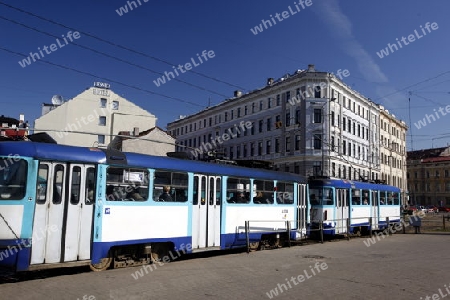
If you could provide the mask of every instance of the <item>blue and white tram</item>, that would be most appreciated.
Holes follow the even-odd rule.
[[[400,189],[396,187],[387,185],[338,179],[318,178],[314,178],[309,181],[310,213],[310,228],[314,230],[319,228],[319,223],[323,222],[324,234],[331,234],[329,235],[366,232],[369,230],[384,230],[389,224],[400,223]]]
[[[243,247],[247,245],[245,225],[248,220],[249,241],[255,248],[260,243],[277,244],[289,234],[292,239],[298,236],[300,230],[306,230],[307,181],[303,176],[271,171],[145,155],[92,148],[76,147],[30,142],[1,142],[0,147],[0,267],[8,267],[18,271],[89,264],[92,270],[104,270],[110,266],[121,267],[150,263],[152,259],[161,259],[173,251],[189,253],[194,251]]]

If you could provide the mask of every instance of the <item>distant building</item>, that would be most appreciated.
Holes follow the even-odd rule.
[[[28,134],[28,127],[29,127],[27,123],[24,119],[24,115],[20,115],[19,120],[1,115],[0,118],[0,140],[23,140]]]
[[[51,104],[44,103],[42,107],[42,116],[35,120],[35,133],[40,132],[46,132],[60,144],[79,146],[93,146],[106,147],[114,137],[121,131],[125,131],[135,127],[140,128],[153,128],[157,120],[155,116],[126,99],[113,92],[110,88],[109,84],[96,82],[93,87],[88,88],[82,93],[67,101],[58,96],[53,96]]]
[[[110,148],[126,152],[131,152],[159,156],[167,156],[167,152],[175,152],[175,139],[159,127],[154,127],[148,130],[140,132],[138,128],[136,128],[131,132],[127,131],[119,132],[119,136],[116,136],[109,145]]]
[[[380,159],[380,119],[399,130],[390,139],[399,144],[398,151],[394,151],[392,155],[404,165],[406,154],[404,150],[406,125],[385,111],[380,115],[380,106],[351,88],[333,74],[316,70],[314,65],[309,65],[307,69],[288,74],[276,80],[269,78],[265,86],[245,94],[236,90],[234,97],[192,115],[181,118],[168,124],[168,132],[177,139],[177,151],[184,151],[196,159],[202,159],[217,152],[232,160],[262,160],[272,162],[275,169],[310,176],[326,176],[354,180],[381,180],[382,166]],[[391,182],[404,190],[405,182],[396,178],[406,178],[406,168],[401,168],[393,173],[395,180]],[[387,133],[383,133],[384,140]]]
[[[406,174],[406,136],[407,126],[405,122],[398,119],[382,106],[379,106],[380,112],[380,156],[381,176],[381,180],[387,184],[399,187],[403,191],[402,204],[406,204],[407,200],[406,196],[408,192]]]
[[[409,196],[409,200],[411,205],[415,204],[445,206],[450,206],[450,147],[434,148],[407,152],[407,172]]]

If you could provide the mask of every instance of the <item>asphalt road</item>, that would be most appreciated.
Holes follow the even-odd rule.
[[[109,270],[102,272],[91,272],[84,268],[38,272],[21,277],[19,281],[0,284],[0,299],[178,299],[378,299],[444,299],[450,294],[450,234],[436,233],[396,235],[381,237],[368,247],[366,238],[353,238],[349,241],[345,240],[306,245],[247,253],[241,252],[190,258],[145,268],[139,267]]]

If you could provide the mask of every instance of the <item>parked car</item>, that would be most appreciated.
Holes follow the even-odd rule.
[[[441,212],[450,212],[450,208],[448,207],[438,207],[438,211]]]
[[[438,208],[435,206],[426,206],[425,208],[425,212],[430,213],[436,213],[438,212]]]

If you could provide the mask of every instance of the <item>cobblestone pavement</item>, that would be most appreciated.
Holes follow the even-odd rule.
[[[439,300],[446,297],[446,286],[450,291],[450,234],[429,233],[427,234],[397,234],[383,238],[367,247],[364,238],[354,238],[349,241],[326,242],[322,244],[312,244],[272,250],[227,254],[210,257],[181,260],[162,265],[155,265],[145,270],[140,267],[94,272],[84,271],[78,274],[60,275],[61,271],[53,271],[52,276],[12,283],[0,284],[0,299],[176,299],[334,299],[425,299],[438,293]]]

